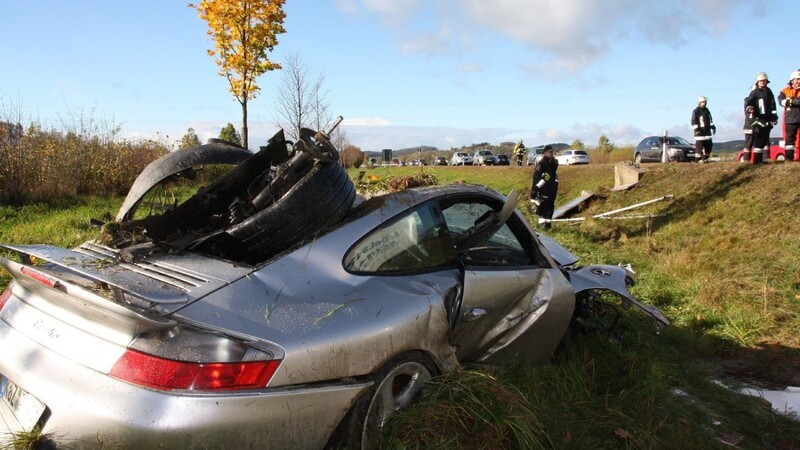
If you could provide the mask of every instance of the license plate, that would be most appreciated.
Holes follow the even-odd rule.
[[[0,374],[0,397],[11,409],[23,429],[30,431],[37,423],[46,409],[45,405],[35,397],[18,386],[6,377]]]

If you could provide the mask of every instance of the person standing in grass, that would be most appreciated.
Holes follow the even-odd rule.
[[[515,155],[517,164],[519,166],[521,166],[525,153],[525,147],[523,143],[523,140],[520,139],[518,143],[515,146],[512,153]]]
[[[545,229],[550,229],[558,187],[557,171],[558,167],[558,162],[554,155],[553,149],[550,145],[546,145],[543,150],[543,157],[538,160],[535,165],[533,175],[531,191],[531,201],[536,208],[536,212],[539,217],[538,223]]]
[[[692,126],[695,139],[696,154],[701,163],[707,162],[710,156],[713,145],[712,140],[712,136],[716,131],[712,116],[707,107],[707,99],[704,95],[698,98],[698,106],[693,110],[690,122]]]
[[[796,149],[798,137],[798,131],[800,128],[800,69],[791,73],[789,82],[780,92],[778,96],[778,101],[780,105],[784,107],[783,133],[786,156],[786,161],[796,161],[800,160],[800,152]]]
[[[773,93],[767,85],[769,82],[766,72],[759,72],[756,77],[756,86],[745,100],[745,114],[754,116],[751,124],[753,132],[753,156],[751,160],[751,164],[760,164],[765,160],[764,151],[769,152],[769,142],[770,131],[773,126],[777,124],[778,118],[775,98]],[[768,152],[766,158],[770,158]]]

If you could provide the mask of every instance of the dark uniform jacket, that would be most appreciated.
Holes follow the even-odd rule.
[[[800,90],[794,89],[790,86],[785,86],[780,92],[778,96],[778,101],[782,107],[784,105],[784,123],[800,123]],[[791,102],[791,106],[787,104]],[[791,100],[788,103],[787,100]]]
[[[772,122],[776,122],[778,119],[776,103],[774,95],[769,87],[762,90],[757,88],[751,91],[749,95],[745,100],[745,113],[748,117],[747,108],[752,106],[754,110],[753,117],[751,125],[755,127],[768,128],[772,128]]]
[[[558,162],[556,158],[549,158],[543,157],[538,160],[534,168],[533,178],[531,191],[532,193],[532,198],[538,195],[549,197],[556,195],[558,188],[558,181],[557,176]],[[536,186],[542,178],[546,181],[542,187],[537,189]]]
[[[694,135],[696,140],[710,140],[712,135],[712,130],[716,129],[710,112],[708,108],[698,106],[693,110],[690,122],[693,128]]]

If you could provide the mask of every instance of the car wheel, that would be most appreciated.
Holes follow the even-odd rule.
[[[335,431],[327,448],[368,449],[379,448],[384,427],[392,415],[397,411],[408,408],[421,392],[425,383],[438,373],[434,365],[423,353],[413,352],[401,356],[386,364],[371,377],[374,384],[355,403]]]
[[[252,264],[264,261],[305,238],[311,237],[314,231],[341,220],[355,200],[355,188],[346,171],[338,161],[328,163],[318,163],[282,197],[269,206],[226,230],[224,234],[239,245],[232,245],[228,242],[217,242],[221,252],[227,256],[246,261]]]
[[[640,153],[636,153],[635,157],[634,158],[634,163],[638,165],[642,163],[642,157]]]

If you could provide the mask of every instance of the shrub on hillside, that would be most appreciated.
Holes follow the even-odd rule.
[[[136,177],[148,163],[168,152],[167,146],[163,143],[150,140],[127,140],[118,137],[119,128],[104,132],[97,127],[80,127],[76,130],[59,131],[43,129],[39,124],[34,123],[24,126],[16,124],[14,128],[22,131],[14,134],[0,133],[0,202],[15,205],[27,202],[79,195],[124,195]]]

